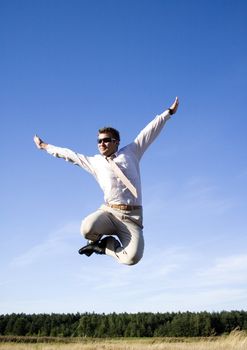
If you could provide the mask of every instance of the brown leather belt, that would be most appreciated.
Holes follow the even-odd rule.
[[[106,205],[114,209],[117,209],[126,211],[130,211],[138,209],[140,209],[143,207],[140,205],[134,205],[118,204],[112,204],[106,203]]]

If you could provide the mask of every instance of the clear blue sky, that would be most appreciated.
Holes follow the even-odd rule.
[[[26,313],[77,312],[202,311],[246,309],[247,303],[247,165],[246,161],[247,139],[246,135],[247,67],[247,2],[243,0],[96,0],[0,0],[0,79],[1,101],[0,105],[1,125],[1,209],[0,232],[1,236],[0,271],[0,313],[22,312]],[[145,253],[143,260],[134,267],[120,265],[108,256],[82,257],[76,251],[85,243],[79,232],[80,222],[88,214],[96,209],[103,201],[102,193],[94,179],[81,169],[36,149],[32,140],[35,133],[49,143],[70,148],[86,155],[97,153],[96,138],[98,127],[112,125],[121,131],[122,146],[131,141],[148,122],[172,103],[176,95],[180,97],[180,109],[147,152],[141,163],[144,203]]]

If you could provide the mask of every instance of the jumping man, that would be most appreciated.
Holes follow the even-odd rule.
[[[90,256],[94,253],[99,254],[105,254],[113,257],[120,263],[128,265],[133,265],[139,262],[143,255],[144,247],[143,229],[142,200],[139,163],[143,155],[146,150],[159,134],[166,122],[177,110],[179,102],[177,97],[173,104],[161,114],[156,116],[138,135],[135,140],[123,148],[119,149],[120,139],[120,135],[118,131],[111,127],[105,127],[98,130],[98,146],[99,154],[92,156],[86,156],[66,148],[57,147],[46,143],[35,134],[34,141],[37,147],[56,157],[65,159],[82,168],[94,176],[104,193],[104,202],[98,210],[88,216],[82,221],[81,228],[81,234],[88,240],[87,244],[79,250],[79,254],[83,255]]]

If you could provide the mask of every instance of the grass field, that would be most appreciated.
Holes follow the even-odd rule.
[[[26,343],[0,343],[0,350],[150,350],[154,349],[159,350],[247,350],[247,337],[246,333],[240,332],[233,332],[228,336],[216,338],[201,339],[201,340],[191,338],[177,339],[156,338],[134,339],[128,338],[128,339],[94,340],[85,342],[69,343],[38,343],[34,344]]]

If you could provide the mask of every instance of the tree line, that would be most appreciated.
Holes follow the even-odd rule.
[[[27,336],[50,337],[93,337],[97,338],[128,337],[204,337],[229,333],[235,329],[247,330],[247,311],[213,312],[214,313],[203,312],[153,313],[143,312],[132,314],[126,313],[96,314],[98,313],[55,314],[23,314],[25,313],[0,315],[0,336]]]

